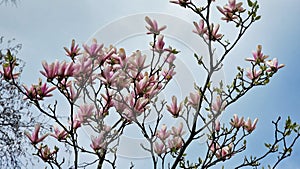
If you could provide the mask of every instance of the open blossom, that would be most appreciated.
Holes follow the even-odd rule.
[[[220,40],[223,36],[223,35],[218,33],[219,28],[220,26],[219,24],[215,25],[212,24],[210,27],[211,34],[208,32],[206,32],[206,35],[209,37],[207,38],[213,41],[218,40]]]
[[[146,15],[145,20],[148,24],[150,26],[146,26],[146,28],[150,31],[146,33],[149,34],[159,35],[162,30],[166,29],[166,26],[161,26],[163,27],[158,28],[158,24],[157,24],[156,20],[152,20],[147,16]]]
[[[192,0],[171,0],[170,3],[178,4],[183,7],[185,7],[192,2],[190,1]]]
[[[238,17],[234,15],[237,12],[241,13],[245,11],[245,10],[242,6],[243,3],[242,2],[236,3],[236,1],[234,0],[228,0],[229,4],[227,4],[222,8],[218,6],[218,8],[217,6],[218,10],[226,17],[222,17],[222,19],[227,21],[231,21],[237,18],[238,18]]]
[[[61,79],[68,77],[72,77],[72,76],[76,75],[76,74],[78,67],[77,65],[72,62],[68,63],[67,64],[64,60],[63,62],[59,64],[59,67],[57,72],[57,76]]]
[[[247,73],[246,76],[251,80],[255,80],[256,79],[261,75],[262,71],[260,70],[256,71],[256,69],[253,69],[253,72],[251,69],[247,69]]]
[[[183,141],[181,137],[173,137],[172,139],[168,140],[168,147],[172,149],[176,149],[177,150],[181,148],[183,144]]]
[[[277,58],[272,59],[274,60],[270,60],[265,63],[269,66],[269,69],[266,70],[270,72],[271,71],[272,71],[276,72],[277,70],[285,66],[286,65],[282,64],[278,65],[278,61]]]
[[[248,61],[260,63],[260,62],[264,62],[265,59],[269,57],[270,56],[264,55],[263,56],[262,50],[262,46],[260,45],[258,45],[256,51],[252,51],[253,58],[247,58],[244,60]]]
[[[210,149],[210,151],[212,151],[218,159],[229,158],[232,156],[232,152],[233,144],[231,143],[228,145],[221,148],[218,143],[211,143],[209,147]]]
[[[98,45],[100,44],[98,44],[96,39],[93,39],[92,44],[93,45],[89,46],[85,44],[84,43],[83,47],[87,53],[90,57],[94,58],[98,56],[100,51],[101,51],[104,45],[102,44]]]
[[[160,141],[165,141],[170,135],[171,134],[170,131],[167,130],[167,126],[165,124],[163,125],[162,126],[161,130],[160,130],[156,132],[156,136],[162,140]]]
[[[87,105],[89,104],[83,104],[85,105],[80,105],[79,110],[77,116],[80,120],[82,122],[86,122],[88,118],[90,118],[94,113],[95,106],[93,104]]]
[[[244,117],[240,118],[239,118],[237,114],[234,114],[233,119],[232,118],[230,123],[233,127],[238,128],[242,127],[244,124]]]
[[[145,65],[146,57],[147,57],[146,55],[142,55],[141,51],[138,50],[132,54],[129,58],[129,66],[128,64],[129,69],[133,72],[139,72],[146,68],[150,66],[151,65]],[[135,76],[135,74],[132,75]]]
[[[204,20],[200,20],[199,23],[199,25],[197,22],[193,22],[194,25],[196,29],[197,30],[193,30],[193,32],[201,36],[207,32],[207,28],[205,26]]]
[[[247,130],[250,134],[256,127],[256,125],[258,121],[257,117],[253,122],[252,124],[252,122],[249,117],[246,122],[245,120],[244,126],[243,126],[245,130]]]
[[[216,111],[218,113],[222,112],[225,108],[226,106],[226,102],[222,101],[220,96],[217,96],[216,100],[212,105],[212,110]]]
[[[41,124],[36,124],[35,127],[34,131],[33,131],[31,135],[28,131],[25,131],[25,135],[30,139],[31,143],[35,145],[36,144],[44,140],[48,135],[49,134],[42,135],[44,136],[39,137],[40,125]]]
[[[30,89],[29,87],[28,89],[25,85],[24,88],[26,91],[26,98],[24,99],[30,99],[39,100],[43,100],[44,97],[50,97],[53,95],[49,92],[51,92],[57,88],[55,87],[51,87],[49,88],[46,83],[42,83],[42,81],[43,80],[39,79],[39,83],[36,85],[31,85]]]
[[[55,77],[56,78],[58,71],[59,67],[59,63],[56,59],[56,61],[50,64],[50,65],[45,61],[42,62],[42,65],[44,69],[44,71],[40,71],[40,73],[44,75],[46,77],[48,81],[52,81]]]
[[[119,72],[115,72],[112,70],[112,66],[111,68],[108,64],[107,66],[105,66],[99,77],[99,78],[102,82],[103,83],[107,85],[115,86],[116,82],[116,80],[118,77]]]
[[[171,134],[176,137],[182,137],[185,133],[185,131],[183,131],[183,123],[181,122],[178,127],[177,129],[174,125],[172,128]]]
[[[42,160],[46,162],[46,161],[51,160],[53,160],[53,155],[58,152],[58,148],[55,146],[53,151],[51,152],[50,148],[47,146],[49,145],[43,146],[41,144],[38,150],[38,154],[40,158],[41,157]]]
[[[172,96],[172,102],[170,106],[168,105],[167,104],[167,109],[174,117],[178,117],[183,105],[183,103],[180,103],[178,107],[177,100],[176,96]]]
[[[73,38],[71,45],[70,49],[69,49],[65,47],[64,48],[65,52],[66,50],[66,55],[70,57],[71,57],[71,58],[73,61],[74,63],[75,59],[75,56],[82,54],[80,52],[79,54],[80,48],[78,46],[80,45],[76,44],[75,45],[75,41]]]
[[[193,92],[195,93],[190,93],[190,97],[188,97],[188,105],[192,106],[193,108],[197,110],[199,104],[200,98],[200,94],[197,92]]]
[[[56,138],[58,141],[65,140],[68,134],[67,131],[63,130],[65,129],[61,129],[57,126],[54,126],[54,133],[51,133],[50,135]]]
[[[176,73],[174,70],[173,66],[171,69],[165,70],[162,72],[162,77],[163,75],[164,79],[169,80],[173,78],[173,77]]]
[[[160,155],[166,152],[166,149],[164,144],[163,143],[159,143],[155,142],[154,145],[154,152],[159,155]]]
[[[92,136],[91,141],[92,139],[92,144],[91,142],[90,146],[94,151],[96,151],[100,149],[105,149],[107,146],[107,141],[106,143],[105,138],[107,133],[104,131],[103,131],[96,137]]]

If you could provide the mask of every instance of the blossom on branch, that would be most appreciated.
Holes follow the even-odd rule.
[[[262,46],[260,45],[258,45],[256,51],[254,51],[252,52],[253,58],[247,58],[244,60],[258,63],[262,63],[266,61],[264,60],[270,56],[264,55],[263,56],[262,50]]]
[[[159,35],[162,30],[166,29],[166,26],[165,25],[159,28],[158,27],[157,21],[156,20],[152,20],[147,16],[146,15],[145,20],[148,24],[150,26],[146,26],[146,28],[150,31],[146,33],[149,34]]]
[[[245,10],[242,6],[243,3],[242,2],[236,3],[236,1],[234,0],[228,0],[229,4],[226,4],[223,8],[219,6],[217,6],[217,8],[225,17],[220,18],[223,20],[230,21],[231,21],[238,18],[238,15],[237,17],[236,12],[241,13],[245,11]]]
[[[230,123],[233,127],[238,128],[242,127],[244,124],[244,117],[243,117],[239,119],[238,115],[236,114],[234,114],[233,119],[232,118]]]
[[[204,20],[200,20],[199,23],[199,25],[197,22],[193,22],[194,26],[195,26],[196,30],[193,30],[193,32],[201,36],[203,36],[206,32],[207,34],[207,27],[205,27],[205,25]]]
[[[219,95],[218,97],[217,95],[216,100],[212,105],[212,110],[218,113],[220,113],[225,110],[226,105],[227,105],[225,101],[222,101],[221,97]]]
[[[39,123],[35,125],[35,129],[34,130],[31,135],[28,131],[25,131],[25,135],[28,137],[32,144],[35,144],[33,145],[37,144],[45,139],[48,135],[49,134],[42,135],[44,136],[39,137],[40,125]]]
[[[260,70],[257,71],[256,69],[251,70],[249,67],[248,69],[245,70],[247,70],[247,74],[246,75],[250,80],[254,80],[258,78],[262,73],[262,71]]]
[[[257,117],[253,122],[252,124],[252,122],[249,117],[246,122],[245,120],[244,126],[243,124],[244,129],[248,131],[250,134],[256,127],[256,125],[258,121]]]
[[[266,70],[269,72],[271,71],[278,72],[276,71],[284,67],[286,65],[282,64],[278,65],[278,61],[277,58],[272,59],[274,60],[270,60],[265,63],[270,67]]]
[[[80,45],[76,44],[75,45],[75,41],[73,38],[71,45],[70,49],[69,49],[66,47],[64,47],[65,52],[66,50],[66,55],[70,57],[74,63],[76,59],[75,60],[75,56],[77,56],[81,54],[79,51],[80,51],[80,48],[78,46]]]
[[[178,107],[177,100],[176,96],[172,96],[172,102],[170,106],[168,105],[167,104],[167,109],[175,118],[179,116],[179,114],[182,109],[183,103],[180,103]]]
[[[223,36],[223,35],[218,33],[219,28],[220,26],[219,24],[215,25],[212,24],[210,27],[210,32],[206,32],[206,35],[209,37],[207,38],[213,41],[220,40]]]

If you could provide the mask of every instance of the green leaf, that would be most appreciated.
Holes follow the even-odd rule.
[[[254,6],[253,5],[252,1],[251,0],[247,0],[249,8],[250,7]]]
[[[261,16],[260,15],[256,17],[255,19],[257,22],[260,18],[261,20]]]

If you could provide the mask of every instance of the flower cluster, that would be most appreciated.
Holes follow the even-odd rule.
[[[173,130],[167,130],[167,126],[166,125],[162,125],[162,129],[156,132],[156,136],[158,140],[154,142],[154,152],[160,156],[161,155],[168,152],[168,150],[171,152],[175,152],[180,149],[183,145],[184,142],[182,137],[185,133],[185,131],[183,131],[183,123],[180,123],[178,127],[178,128],[173,126],[172,129]]]
[[[240,127],[244,127],[242,128],[244,129],[248,132],[250,133],[254,130],[255,130],[257,122],[258,122],[258,121],[257,117],[253,122],[252,124],[252,122],[250,118],[249,118],[245,121],[244,122],[244,117],[240,118],[239,118],[237,114],[234,114],[234,116],[230,123],[233,127],[239,129]]]
[[[269,56],[263,54],[262,51],[262,46],[260,45],[258,45],[256,51],[253,51],[252,53],[253,57],[251,58],[247,58],[244,60],[251,62],[253,66],[252,68],[247,68],[246,71],[246,75],[250,80],[254,81],[258,79],[262,76],[265,75],[268,77],[271,76],[286,65],[282,64],[278,64],[278,62],[277,58],[275,58],[271,60],[266,61],[266,60]],[[256,65],[259,68],[255,68]]]

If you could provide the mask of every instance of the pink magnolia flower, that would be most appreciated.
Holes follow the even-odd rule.
[[[41,144],[38,150],[38,154],[41,158],[42,160],[46,162],[53,159],[54,154],[58,152],[58,148],[55,146],[53,151],[51,152],[49,147],[47,146],[49,145],[43,146]]]
[[[73,63],[74,62],[66,63],[64,60],[63,62],[59,64],[59,69],[58,67],[57,75],[59,79],[63,79],[67,77],[71,77],[75,75],[79,66]]]
[[[43,100],[44,97],[50,97],[53,95],[49,92],[51,92],[57,88],[55,87],[51,87],[49,88],[46,83],[43,84],[41,79],[39,79],[39,83],[36,85],[31,85],[30,89],[25,86],[23,86],[26,92],[26,96],[25,99],[30,99],[39,100]]]
[[[193,32],[201,36],[205,34],[207,32],[207,28],[205,27],[204,20],[200,20],[199,23],[199,25],[197,22],[193,22],[194,26],[195,26],[196,30],[193,30]]]
[[[193,92],[195,93],[190,93],[190,97],[188,97],[188,105],[192,106],[196,111],[199,105],[200,99],[200,94],[197,92]]]
[[[170,131],[167,130],[167,126],[164,124],[163,123],[161,130],[157,131],[156,134],[157,137],[160,138],[161,141],[165,141],[170,135],[171,134]]]
[[[64,47],[65,52],[66,50],[66,55],[70,57],[72,57],[70,58],[74,61],[73,62],[75,61],[75,56],[82,54],[80,52],[79,54],[80,48],[78,47],[79,45],[77,44],[76,46],[75,41],[73,38],[71,45],[70,50],[68,48]]]
[[[265,63],[269,66],[269,69],[267,69],[268,72],[272,71],[277,72],[277,70],[278,70],[286,65],[282,64],[278,65],[278,61],[277,58],[272,59],[274,60],[270,60]]]
[[[166,152],[166,149],[164,144],[163,143],[159,143],[155,142],[154,145],[154,152],[159,155],[160,155]]]
[[[256,79],[261,75],[262,71],[260,70],[256,71],[256,69],[253,69],[253,72],[252,70],[248,68],[247,71],[247,72],[246,76],[251,80],[255,80]]]
[[[80,105],[79,110],[77,116],[79,118],[81,122],[87,122],[87,119],[92,118],[90,117],[94,114],[95,108],[96,107],[92,104],[88,105],[89,104],[83,104],[85,105]]]
[[[238,128],[242,127],[244,124],[244,117],[243,117],[239,119],[238,115],[236,114],[234,114],[233,119],[232,118],[230,123],[233,127]]]
[[[159,53],[163,53],[164,49],[163,49],[165,44],[164,39],[163,41],[164,37],[163,35],[158,35],[157,41],[156,41],[154,50]]]
[[[246,122],[245,120],[244,126],[243,126],[245,130],[247,130],[250,134],[256,127],[256,125],[258,121],[257,117],[253,122],[253,125],[250,119],[249,117]]]
[[[183,141],[181,137],[173,137],[172,139],[168,140],[168,146],[170,149],[174,149],[177,150],[181,148],[183,144]]]
[[[185,131],[183,131],[183,123],[181,122],[178,127],[179,128],[177,128],[173,126],[172,129],[171,134],[175,137],[182,137],[185,133]]]
[[[173,63],[176,58],[176,57],[173,53],[169,53],[165,58],[165,62],[170,63],[168,64],[173,64]]]
[[[49,65],[48,64],[45,60],[44,62],[43,60],[42,65],[44,69],[44,71],[40,71],[40,73],[44,75],[47,79],[47,81],[51,81],[55,78],[56,78],[58,71],[59,67],[59,63],[57,60]]]
[[[206,35],[209,37],[207,38],[213,41],[218,40],[220,40],[223,36],[222,34],[218,34],[218,31],[220,26],[219,24],[215,25],[212,24],[210,27],[211,32],[211,36],[209,32],[206,32]]]
[[[72,126],[74,130],[79,129],[77,128],[81,127],[82,122],[80,118],[79,119],[78,115],[74,115],[73,118],[73,126]],[[72,124],[72,122],[70,119],[69,124]]]
[[[158,24],[157,24],[156,20],[152,20],[147,16],[146,15],[145,20],[148,24],[150,26],[146,26],[146,28],[150,31],[146,33],[149,34],[159,35],[162,30],[166,29],[166,26],[161,26],[163,27],[158,28]]]
[[[14,65],[12,67],[8,65],[8,66],[3,65],[3,71],[0,70],[0,75],[1,75],[3,79],[8,80],[19,78],[17,77],[21,74],[19,73],[13,73]]]
[[[89,56],[90,57],[94,58],[98,56],[100,51],[101,51],[104,45],[102,44],[98,45],[100,44],[98,44],[96,38],[95,40],[94,38],[91,46],[86,46],[88,45],[84,44],[83,47]]]
[[[221,158],[225,158],[227,159],[231,158],[232,154],[232,149],[233,145],[232,143],[230,144],[229,145],[222,148],[221,150],[217,151],[216,156],[216,157],[220,159]]]
[[[253,58],[247,58],[244,60],[248,61],[260,63],[260,62],[264,62],[265,59],[269,57],[270,56],[264,55],[263,56],[262,50],[262,46],[260,45],[258,45],[256,51],[252,51]]]
[[[185,7],[192,2],[190,1],[192,0],[172,0],[168,2],[176,4],[178,4],[183,7]]]
[[[45,139],[48,135],[49,134],[42,135],[44,136],[39,137],[40,125],[41,124],[37,124],[36,123],[35,128],[32,134],[31,134],[27,131],[25,131],[25,135],[28,137],[32,144],[35,144],[33,145],[37,144]]]
[[[136,102],[134,108],[136,115],[137,116],[141,115],[147,108],[147,106],[149,103],[149,99],[142,97],[140,97]],[[131,106],[133,106],[132,103]]]
[[[242,4],[242,2],[236,3],[236,0],[228,0],[229,4],[228,4],[224,6],[224,10],[227,12],[233,12],[231,13],[238,12],[242,12],[246,10],[242,7],[243,2]]]
[[[101,76],[99,78],[102,82],[103,83],[110,86],[115,86],[116,82],[116,80],[118,77],[119,72],[114,72],[110,66],[108,64],[107,67],[106,65],[101,73]]]
[[[142,55],[141,51],[138,50],[132,54],[129,58],[129,65],[128,65],[130,70],[134,71],[135,72],[139,72],[146,68],[150,66],[151,65],[145,65],[146,57],[147,57],[146,55]],[[136,74],[132,75],[135,76],[135,75]]]
[[[107,142],[105,140],[106,134],[103,130],[97,137],[92,136],[91,141],[92,139],[92,144],[91,142],[90,146],[96,153],[97,150],[104,149],[107,147]]]
[[[228,0],[229,4],[227,4],[222,8],[218,6],[217,7],[218,9],[225,17],[220,18],[227,21],[231,21],[238,18],[236,15],[233,15],[237,12],[241,13],[245,11],[244,7],[243,9],[242,6],[243,3],[242,2],[238,3],[237,4],[235,0]]]
[[[174,96],[172,96],[172,102],[170,106],[168,105],[167,104],[167,109],[174,117],[178,117],[183,105],[181,102],[178,107],[177,102],[177,98]]]
[[[212,110],[217,112],[218,113],[222,112],[225,108],[227,104],[226,103],[225,101],[222,101],[220,96],[218,96],[217,95],[216,100],[212,105]]]
[[[59,127],[55,125],[54,128],[54,133],[49,134],[58,140],[58,141],[65,140],[68,134],[68,132],[63,129],[59,129]]]
[[[173,66],[171,69],[165,70],[162,72],[162,77],[163,75],[164,79],[169,80],[173,78],[173,77],[176,73],[174,70]]]

